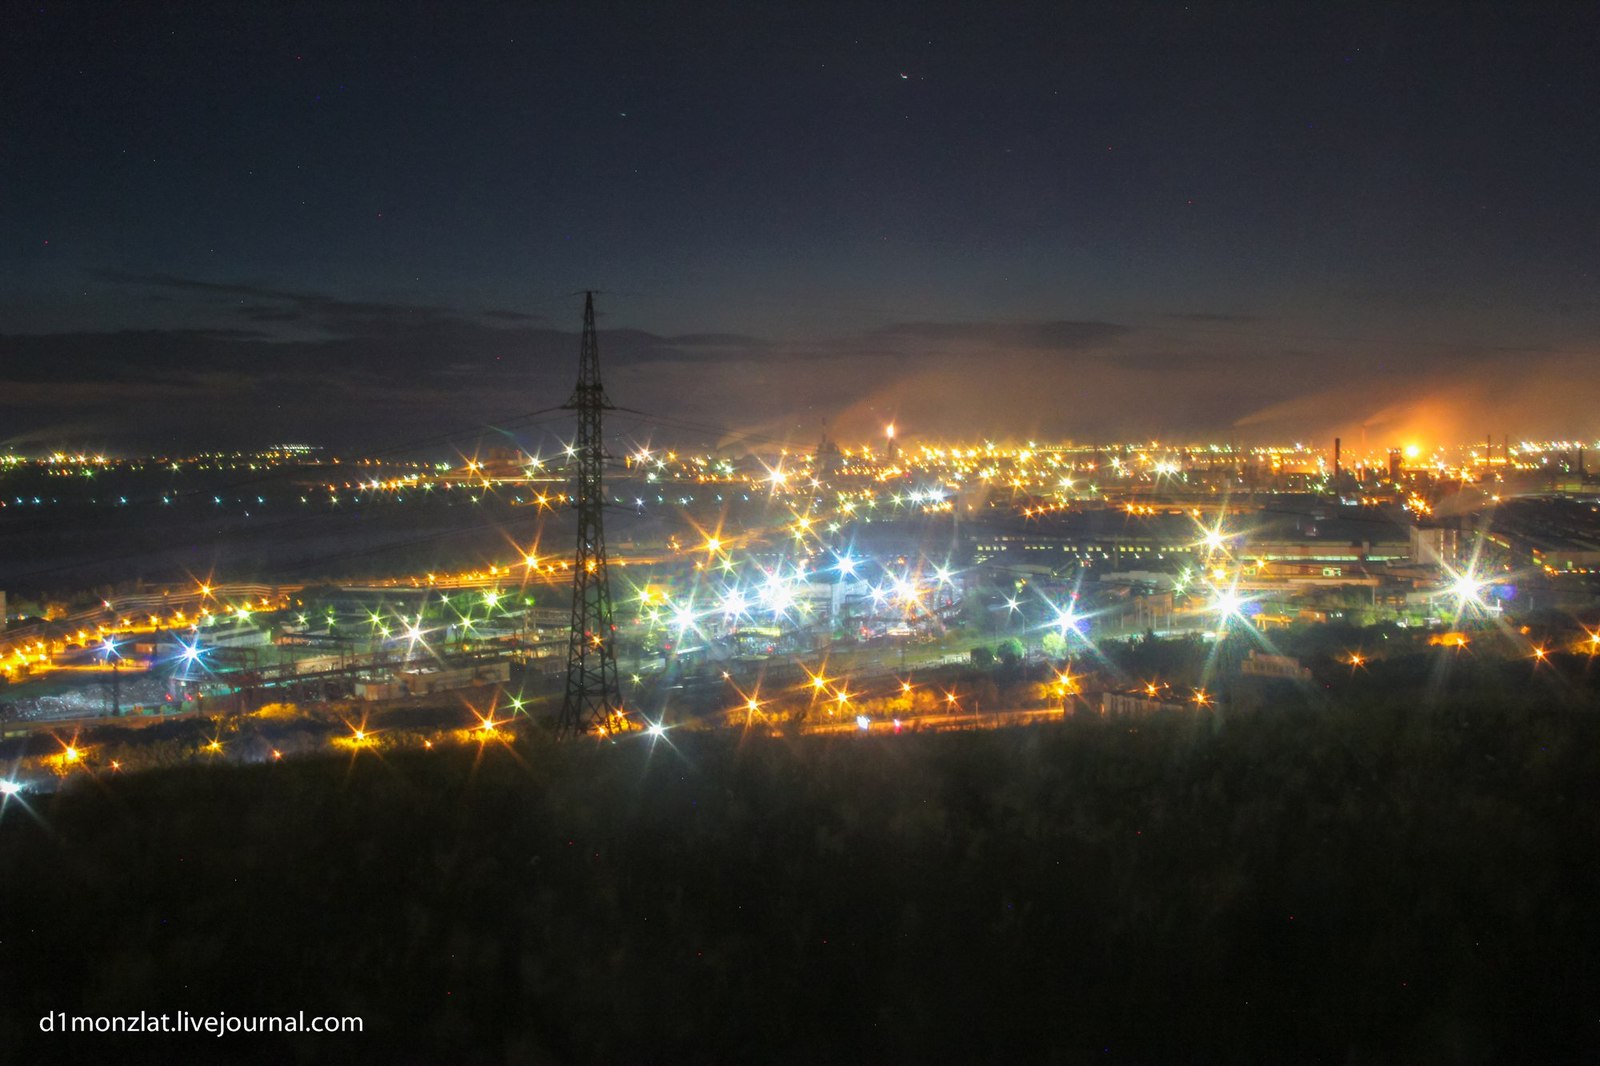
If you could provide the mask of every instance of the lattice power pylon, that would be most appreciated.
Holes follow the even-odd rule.
[[[573,394],[564,407],[578,412],[578,432],[573,455],[577,467],[571,497],[577,513],[577,537],[566,688],[558,726],[558,735],[569,736],[600,732],[610,733],[631,727],[621,706],[615,650],[615,635],[603,527],[603,470],[605,455],[602,434],[602,412],[613,407],[601,383],[592,291],[586,296],[578,382]]]

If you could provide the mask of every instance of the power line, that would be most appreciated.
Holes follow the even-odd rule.
[[[628,726],[622,709],[615,652],[616,630],[613,616],[603,524],[604,495],[603,484],[604,465],[603,414],[613,406],[605,392],[600,373],[598,344],[595,330],[593,292],[586,293],[578,381],[565,407],[577,412],[578,434],[571,451],[578,463],[572,496],[577,515],[577,530],[565,695],[558,720],[558,735],[575,736],[594,731],[605,734]]]

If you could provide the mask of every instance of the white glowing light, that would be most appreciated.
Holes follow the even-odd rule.
[[[736,589],[729,589],[721,599],[721,610],[724,616],[732,618],[738,618],[746,614],[749,609],[749,602],[747,597],[743,592]]]
[[[1486,583],[1481,581],[1469,571],[1455,576],[1452,582],[1451,593],[1463,606],[1470,604],[1481,604],[1481,593]]]

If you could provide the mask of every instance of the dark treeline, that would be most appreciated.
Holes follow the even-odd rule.
[[[1429,708],[1398,700],[1306,713],[1175,714],[982,733],[796,740],[710,734],[559,747],[533,736],[511,747],[372,753],[254,767],[195,767],[81,781],[53,796],[10,801],[0,828],[0,979],[6,987],[0,1043],[23,1060],[140,1050],[150,1038],[41,1036],[39,1015],[174,1010],[362,1015],[367,1031],[359,1037],[187,1038],[169,1052],[261,1061],[637,1062],[1080,1061],[1198,1062],[1573,1061],[1600,1054],[1600,974],[1591,952],[1600,939],[1600,717],[1550,709],[1534,689],[1524,698],[1455,694]]]

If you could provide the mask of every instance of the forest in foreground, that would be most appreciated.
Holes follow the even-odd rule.
[[[20,1062],[203,1055],[208,1061],[577,1062],[1200,1062],[1575,1061],[1600,1054],[1600,916],[1600,717],[1528,698],[1460,693],[1431,707],[1400,699],[1293,712],[1166,713],[1135,720],[1091,717],[992,732],[797,738],[700,733],[557,745],[536,735],[477,748],[352,752],[254,766],[212,765],[82,779],[54,794],[10,797],[0,823],[0,1041]],[[102,1015],[173,1011],[360,1015],[362,1035],[117,1037],[40,1033],[45,1012]]]

